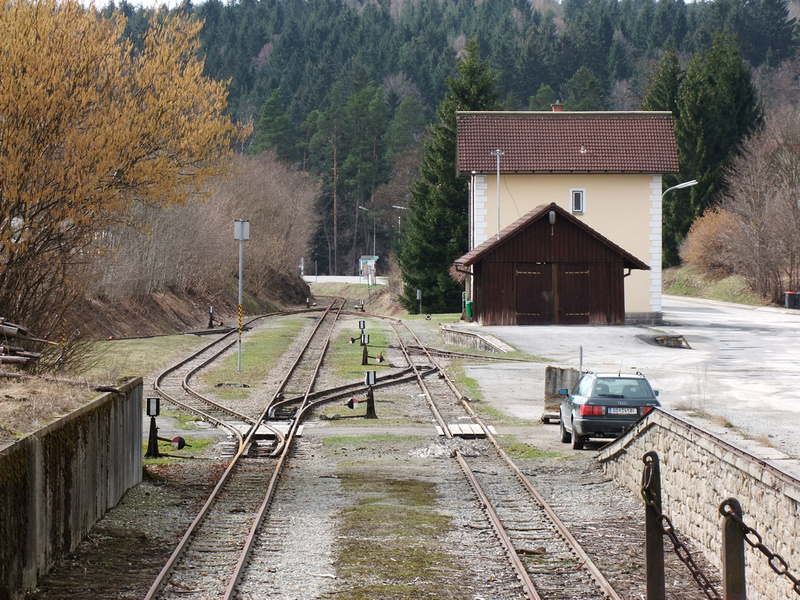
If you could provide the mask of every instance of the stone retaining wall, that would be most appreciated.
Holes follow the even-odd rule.
[[[600,452],[599,458],[605,472],[621,484],[639,494],[644,454],[649,451],[658,452],[661,475],[663,513],[670,519],[679,535],[689,538],[703,553],[709,562],[721,569],[722,518],[718,510],[720,503],[732,496],[742,504],[744,522],[761,534],[765,546],[786,559],[794,576],[800,575],[800,481],[773,466],[670,414],[657,410],[651,413],[633,429]],[[797,599],[789,579],[775,575],[763,555],[746,546],[747,598],[754,600]]]
[[[0,449],[0,600],[22,598],[26,590],[35,588],[39,576],[43,574],[64,554],[73,550],[105,512],[116,504],[127,490],[141,481],[143,453],[142,442],[142,379],[138,378],[118,388],[120,393],[105,393],[86,405],[31,435]]]

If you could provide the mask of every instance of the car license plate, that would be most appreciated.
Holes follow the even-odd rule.
[[[607,410],[608,414],[627,415],[636,415],[638,412],[637,408],[617,407],[609,407]]]

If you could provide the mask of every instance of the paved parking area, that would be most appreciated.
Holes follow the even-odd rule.
[[[774,462],[797,463],[800,458],[800,310],[765,307],[752,307],[695,299],[664,297],[664,324],[657,326],[549,326],[479,327],[482,333],[491,335],[525,353],[548,358],[548,363],[469,366],[466,373],[478,381],[485,398],[509,414],[527,419],[540,419],[543,407],[544,373],[546,364],[577,367],[582,363],[584,369],[600,372],[642,371],[659,391],[663,407],[689,419],[699,419],[706,428],[755,453]],[[655,344],[652,339],[662,335],[683,336],[691,349],[666,347]]]

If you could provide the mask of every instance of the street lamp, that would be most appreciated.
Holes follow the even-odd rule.
[[[359,205],[358,208],[368,212],[372,212],[373,216],[373,255],[376,255],[376,230],[375,211]]]
[[[669,192],[677,189],[681,189],[693,186],[698,184],[698,181],[693,179],[689,181],[683,182],[669,188],[664,191],[661,196],[662,198]]]
[[[397,205],[392,205],[392,209],[393,208],[401,210],[408,210],[408,207],[401,206]],[[398,218],[398,230],[400,229],[401,223],[401,216],[399,213]]]
[[[245,220],[236,220],[234,224],[234,239],[239,241],[239,261],[238,294],[238,371],[241,372],[242,335],[242,290],[243,268],[243,242],[249,239],[249,221]]]

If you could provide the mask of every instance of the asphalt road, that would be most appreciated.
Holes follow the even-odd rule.
[[[711,301],[666,296],[663,302],[664,324],[659,326],[552,326],[480,327],[480,332],[489,334],[526,353],[548,358],[548,363],[474,366],[467,368],[467,374],[478,380],[484,398],[511,415],[526,419],[540,419],[543,409],[544,371],[546,364],[577,367],[582,363],[584,369],[599,372],[642,371],[660,393],[659,398],[664,408],[683,417],[701,417],[707,428],[737,444],[766,458],[780,461],[785,454],[789,464],[800,458],[800,310],[765,307],[751,307]],[[684,337],[690,348],[663,347],[653,341],[656,336]]]

